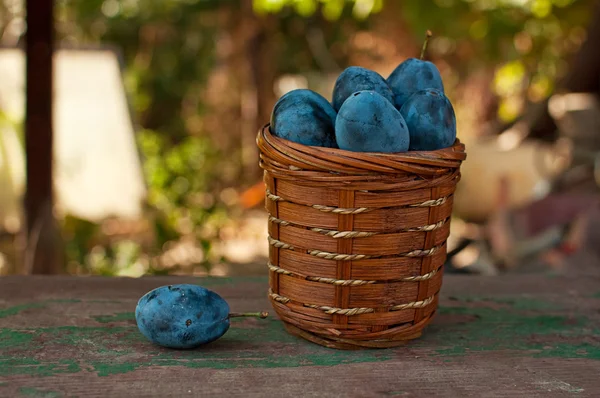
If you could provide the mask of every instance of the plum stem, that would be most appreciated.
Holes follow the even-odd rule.
[[[423,60],[428,43],[429,39],[431,38],[433,34],[432,34],[431,30],[427,30],[426,33],[426,37],[421,50],[420,59]]]
[[[238,317],[257,317],[263,319],[268,317],[268,312],[262,311],[263,312],[249,313],[231,313],[229,314],[229,318]]]

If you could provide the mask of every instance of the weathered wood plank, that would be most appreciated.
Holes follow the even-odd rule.
[[[228,300],[233,311],[271,310],[266,297],[267,277],[223,278],[185,278],[175,277],[141,278],[5,277],[0,279],[0,396],[87,396],[270,396],[425,396],[430,397],[483,396],[597,396],[600,389],[600,277],[592,275],[573,277],[529,275],[498,277],[478,277],[445,275],[438,316],[421,339],[397,349],[350,352],[332,350],[311,344],[287,334],[274,315],[266,320],[250,319],[234,320],[230,331],[220,340],[201,349],[190,351],[175,351],[152,346],[136,329],[133,312],[138,298],[150,289],[161,285],[179,283],[197,283],[215,290]]]

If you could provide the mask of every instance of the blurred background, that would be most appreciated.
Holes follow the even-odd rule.
[[[31,0],[0,0],[0,274],[56,273],[137,276],[149,274],[225,275],[266,273],[267,225],[261,172],[255,142],[257,130],[267,122],[276,99],[289,90],[308,87],[330,99],[334,81],[346,66],[357,65],[373,69],[385,77],[404,59],[418,56],[427,28],[433,32],[426,57],[438,66],[457,115],[459,138],[466,143],[468,156],[454,204],[448,271],[495,275],[505,272],[534,272],[597,264],[600,232],[596,234],[600,176],[600,4],[590,0]]]

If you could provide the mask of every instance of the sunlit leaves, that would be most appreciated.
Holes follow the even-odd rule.
[[[332,21],[339,19],[343,11],[345,4],[345,0],[330,0],[322,4],[322,13],[325,19]]]
[[[497,69],[496,75],[494,81],[494,90],[498,95],[503,96],[511,95],[519,91],[525,76],[525,68],[522,62],[518,61],[514,61],[505,64]]]
[[[469,30],[470,35],[475,39],[479,40],[485,38],[489,30],[489,26],[488,22],[486,18],[481,18],[472,23]]]
[[[101,10],[104,16],[111,18],[116,16],[120,13],[121,7],[119,1],[115,0],[105,0],[102,5]]]
[[[331,21],[338,20],[347,4],[352,6],[352,15],[357,19],[364,19],[373,14],[378,12],[382,9],[384,0],[253,0],[253,9],[258,14],[280,13],[286,7],[290,7],[299,15],[305,17],[309,17],[315,14],[320,7],[323,18]]]
[[[531,7],[531,11],[534,16],[541,19],[546,17],[551,14],[552,8],[552,2],[549,0],[534,0],[532,3]]]
[[[497,69],[493,85],[494,92],[500,97],[500,102],[498,112],[498,116],[505,121],[510,121],[517,117],[521,109],[522,100],[520,94],[526,78],[526,69],[522,62],[518,61],[514,61],[505,64]]]
[[[359,19],[365,19],[370,15],[376,13],[380,11],[383,5],[383,0],[354,0],[353,13],[354,16]]]
[[[253,9],[257,14],[276,13],[280,12],[284,6],[291,2],[288,0],[253,0]]]
[[[295,10],[299,15],[306,17],[313,15],[317,9],[317,0],[297,0],[292,3]]]

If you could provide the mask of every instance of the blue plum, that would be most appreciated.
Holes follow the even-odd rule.
[[[441,90],[429,89],[420,91],[412,95],[403,105],[400,112],[406,121],[410,135],[410,150],[425,151],[437,150],[451,146],[454,142],[456,138],[456,122],[455,113],[451,103]]]
[[[351,95],[344,103],[338,114],[336,121],[336,136],[338,144],[341,149],[358,152],[377,152],[394,153],[407,151],[409,147],[409,133],[405,120],[397,109],[384,97],[373,91],[361,91]]]
[[[181,349],[193,348],[216,340],[226,333],[230,326],[228,303],[216,293],[197,285],[182,284],[176,285],[162,286],[147,293],[138,302],[135,313],[137,324],[140,331],[144,336],[154,343],[165,347]]]
[[[333,107],[338,113],[343,104],[353,93],[361,91],[375,91],[393,104],[393,94],[385,79],[377,73],[371,70],[356,66],[352,66],[345,69],[339,76],[336,81],[333,92]]]
[[[438,69],[433,63],[414,58],[409,58],[400,64],[390,75],[386,81],[393,92],[394,98],[394,103],[397,109],[400,109],[410,96],[416,92],[427,89],[436,89],[444,92],[442,79]]]
[[[275,105],[271,115],[270,128],[271,133],[278,137],[305,145],[338,148],[335,139],[334,125],[337,114],[328,101],[318,93],[307,89],[296,89],[287,93],[280,98]]]

